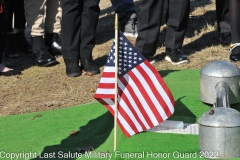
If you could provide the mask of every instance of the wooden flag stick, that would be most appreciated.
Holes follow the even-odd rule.
[[[117,145],[117,124],[118,102],[118,15],[116,12],[115,19],[115,104],[114,121],[114,151],[116,151]]]

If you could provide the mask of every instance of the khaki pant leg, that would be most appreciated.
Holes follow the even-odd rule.
[[[62,13],[61,0],[47,0],[47,2],[46,7],[47,5],[46,12],[46,23],[45,25],[46,33],[60,33],[61,31],[61,27]]]
[[[44,20],[46,11],[45,10],[46,0],[24,0],[25,13],[27,24],[28,31],[31,36],[43,36],[45,33],[45,29]]]

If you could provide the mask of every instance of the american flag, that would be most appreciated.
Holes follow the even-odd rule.
[[[120,31],[119,33],[118,58],[118,106],[117,121],[124,134],[129,137],[137,133],[154,127],[162,122],[168,118],[173,114],[175,106],[175,102],[173,97],[169,89],[158,72],[136,49]],[[115,88],[115,43],[114,41],[111,50],[108,56],[107,61],[95,94],[94,97],[96,99],[101,103],[114,115],[115,106],[114,102]]]

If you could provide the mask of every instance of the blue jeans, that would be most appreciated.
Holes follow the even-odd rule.
[[[135,9],[133,0],[111,0],[112,5],[115,11],[116,14],[117,12],[119,17],[123,17],[133,13],[136,13],[136,10]]]

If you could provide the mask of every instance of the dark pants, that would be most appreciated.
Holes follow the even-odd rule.
[[[61,35],[62,43],[62,48],[63,58],[66,59],[76,59],[85,58],[87,59],[92,58],[92,51],[95,45],[95,38],[96,38],[95,34],[99,16],[100,10],[99,5],[99,1],[101,0],[62,0],[62,31]]]
[[[26,22],[24,8],[24,0],[8,0],[9,2],[9,7],[7,15],[7,31],[9,32],[13,31],[13,28],[21,29],[25,29]],[[14,26],[13,23],[13,14],[14,16]]]
[[[7,30],[6,25],[6,18],[7,20],[6,14],[8,10],[8,1],[6,0],[0,0],[4,11],[1,13],[0,14],[0,63],[2,63],[3,51],[5,46],[5,42],[6,28]]]
[[[138,36],[136,42],[136,48],[144,55],[154,55],[156,51],[158,41],[160,25],[161,25],[161,21],[163,9],[163,0],[141,0],[139,8],[140,12],[138,17],[138,21],[137,25],[138,29]],[[190,5],[190,0],[169,0],[168,9],[166,15],[167,33],[166,31],[165,40],[166,48],[177,49],[181,48],[182,46],[187,27],[189,17]]]
[[[227,0],[217,0],[215,1],[216,3],[216,15],[217,21],[218,31],[222,33],[231,32],[230,24],[229,19],[229,1]]]

